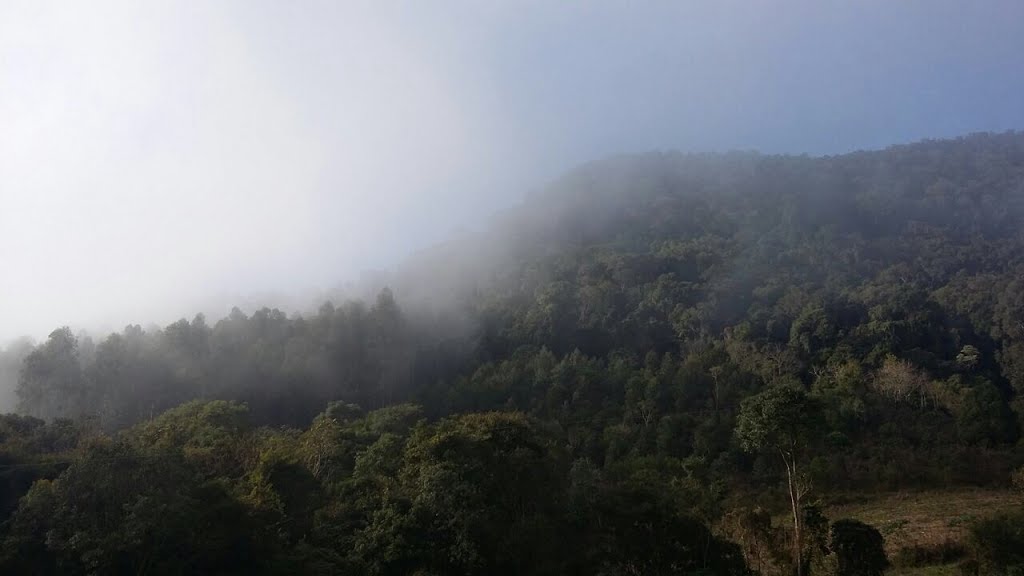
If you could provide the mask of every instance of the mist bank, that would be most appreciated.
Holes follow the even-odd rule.
[[[34,346],[31,340],[27,338],[22,338],[11,342],[5,346],[0,348],[0,413],[15,412],[17,407],[17,389],[20,372],[25,358],[31,353]]]
[[[194,397],[246,401],[260,422],[301,425],[333,400],[371,408],[402,401],[420,401],[432,414],[524,401],[503,383],[485,403],[472,391],[476,376],[532,350],[566,359],[576,353],[603,362],[619,355],[641,363],[649,354],[682,357],[728,342],[810,385],[823,367],[853,358],[871,372],[890,356],[903,357],[945,379],[959,373],[958,357],[966,345],[978,351],[973,373],[1007,410],[1015,403],[1024,349],[1020,327],[1024,197],[1024,135],[1007,133],[897,146],[885,150],[815,158],[748,153],[712,154],[658,153],[618,157],[581,166],[518,206],[497,215],[475,232],[416,254],[394,270],[365,276],[310,312],[276,308],[236,309],[220,319],[201,315],[162,327],[133,325],[107,337],[80,337],[70,330],[58,330],[21,363],[21,410],[40,417],[98,417],[106,428],[124,427]]]

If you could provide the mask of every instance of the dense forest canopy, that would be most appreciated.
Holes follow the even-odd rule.
[[[0,354],[0,383],[15,380],[18,414],[0,418],[0,485],[4,486],[2,566],[13,573],[295,573],[446,574],[720,574],[805,572],[826,565],[845,574],[879,573],[886,565],[877,530],[850,520],[823,520],[813,504],[831,493],[1006,484],[1024,460],[1019,441],[1024,430],[1024,133],[973,135],[822,158],[737,153],[717,155],[661,153],[613,158],[581,167],[491,221],[485,230],[419,254],[382,281],[373,299],[325,303],[313,314],[290,315],[275,309],[180,321],[156,330],[132,326],[96,341],[61,327],[37,346],[11,345]],[[789,516],[781,525],[759,515],[761,508]],[[978,549],[974,562],[997,562]]]

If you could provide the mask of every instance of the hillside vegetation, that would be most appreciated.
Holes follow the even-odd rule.
[[[34,349],[13,348],[0,355],[0,366],[18,365],[19,414],[0,418],[0,518],[4,518],[0,570],[6,573],[639,574],[876,574],[886,568],[881,539],[888,539],[889,562],[951,564],[992,575],[1023,567],[1024,523],[1008,490],[1024,458],[1019,442],[1024,431],[1024,134],[1006,132],[829,157],[655,154],[614,158],[581,167],[482,227],[482,231],[418,254],[388,277],[373,300],[327,303],[303,316],[266,309],[210,321],[201,316],[149,331],[135,325],[96,342],[62,327]],[[968,519],[946,557],[932,542],[917,560],[897,557],[901,513],[836,505],[838,497],[969,488],[1001,502]]]

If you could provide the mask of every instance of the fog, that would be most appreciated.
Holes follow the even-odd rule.
[[[370,270],[391,268],[408,254],[472,228],[577,163],[613,154],[656,149],[761,151],[827,154],[912,140],[1024,126],[1019,59],[1024,6],[1013,0],[972,5],[952,1],[786,2],[581,3],[181,2],[56,2],[8,0],[0,9],[0,343],[24,335],[39,339],[61,324],[101,332],[133,323],[165,323],[201,310],[220,317],[235,303],[284,302],[297,307]]]

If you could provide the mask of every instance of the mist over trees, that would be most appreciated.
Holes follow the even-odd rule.
[[[805,495],[965,485],[1004,485],[1024,459],[1019,447],[1024,415],[1024,133],[982,134],[832,157],[653,154],[615,158],[580,167],[516,209],[496,216],[485,232],[425,251],[387,277],[372,300],[325,303],[314,314],[290,315],[275,309],[183,320],[155,330],[132,326],[95,342],[61,327],[35,348],[10,346],[0,354],[0,383],[16,374],[18,415],[4,416],[0,446],[5,464],[28,465],[9,478],[2,567],[39,573],[242,571],[242,564],[218,565],[226,554],[249,558],[248,571],[393,574],[562,574],[791,573],[833,564],[840,573],[879,573],[887,565],[877,530],[855,522],[823,519]],[[792,531],[756,515],[760,504],[787,515]],[[209,522],[216,537],[192,543],[188,525]],[[173,560],[167,542],[195,548],[193,558]],[[793,397],[815,411],[792,413]],[[92,519],[79,511],[89,507],[104,511]]]
[[[0,349],[0,412],[12,412],[16,409],[18,402],[16,393],[21,369],[25,357],[32,352],[33,346],[29,339],[24,338],[13,342]]]

